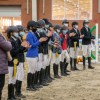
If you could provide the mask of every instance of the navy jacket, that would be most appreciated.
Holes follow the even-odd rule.
[[[87,31],[86,27],[83,27],[81,30],[81,34],[85,36],[84,37],[82,40],[82,44],[85,45],[91,44],[91,39],[94,39],[94,35],[93,37],[90,31],[90,29],[89,27]]]
[[[19,62],[24,62],[25,60],[24,53],[26,50],[26,48],[21,46],[22,41],[22,37],[20,36],[18,39],[18,49],[19,47],[18,59]]]
[[[18,43],[18,39],[14,37],[11,37],[10,41],[12,45],[12,49],[11,49],[10,53],[12,57],[12,61],[8,61],[8,66],[9,66],[13,67],[14,65],[13,61],[14,59],[18,59],[19,49]]]
[[[75,46],[79,47],[79,45],[80,33],[78,29],[76,33],[76,31],[74,28],[71,30],[70,31],[71,34],[73,32],[77,34],[75,36],[71,37],[70,38],[70,47],[74,47],[74,42],[77,42],[77,45]]]

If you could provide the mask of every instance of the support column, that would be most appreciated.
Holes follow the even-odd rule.
[[[32,20],[37,21],[37,0],[32,0]]]
[[[100,0],[98,0],[98,13],[100,13]]]

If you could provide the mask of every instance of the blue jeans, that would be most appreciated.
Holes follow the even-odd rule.
[[[1,100],[2,92],[5,82],[5,74],[0,74],[0,100]]]

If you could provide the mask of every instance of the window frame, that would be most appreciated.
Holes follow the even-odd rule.
[[[52,20],[56,21],[55,20],[63,20],[63,18],[62,19],[53,19],[53,7],[52,7],[53,0],[51,0],[51,18],[52,18]],[[86,19],[91,20],[93,19],[93,0],[91,0],[91,18],[88,19],[87,17]],[[85,19],[80,19],[80,18],[79,19],[69,19],[66,17],[66,15],[65,15],[65,10],[64,10],[64,19],[68,19],[68,20],[77,20],[80,21]],[[66,2],[66,0],[63,1]],[[79,12],[78,12],[78,15],[79,15]],[[65,9],[65,8],[64,8]]]

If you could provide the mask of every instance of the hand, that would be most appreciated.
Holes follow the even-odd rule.
[[[71,37],[77,35],[73,32],[68,35]]]
[[[69,36],[72,37],[72,33],[70,33]]]
[[[38,40],[41,42],[43,42],[47,40],[49,38],[45,37],[43,37]]]
[[[77,33],[73,33],[72,36],[75,36],[76,34]]]
[[[53,33],[50,31],[49,30],[47,36],[50,37],[51,37]]]
[[[58,46],[54,44],[53,46],[56,48]]]
[[[26,48],[31,48],[31,44],[30,46],[29,43],[27,41],[23,41],[21,45],[22,46]]]
[[[85,35],[81,35],[80,38],[83,38],[84,36]]]

